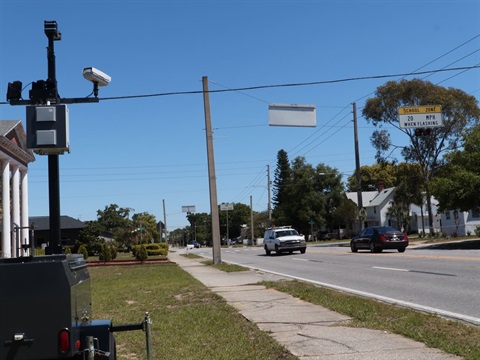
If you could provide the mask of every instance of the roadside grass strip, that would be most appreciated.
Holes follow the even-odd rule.
[[[145,312],[149,312],[152,322],[153,359],[191,360],[198,359],[269,359],[292,360],[297,358],[271,337],[243,317],[222,298],[214,293],[174,263],[97,267],[89,269],[91,277],[93,317],[97,319],[112,319],[114,325],[139,323],[143,320]],[[137,360],[146,359],[145,332],[137,331],[116,333],[117,355],[118,360]]]
[[[446,319],[436,315],[426,314],[413,310],[384,303],[377,301],[332,290],[295,280],[281,280],[273,282],[261,282],[266,286],[284,292],[308,302],[322,306],[326,308],[351,317],[352,321],[348,326],[381,330],[401,335],[424,343],[430,347],[440,349],[446,352],[462,357],[467,360],[480,360],[480,327]]]

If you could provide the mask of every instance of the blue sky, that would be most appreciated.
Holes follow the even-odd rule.
[[[18,80],[25,84],[47,78],[46,37],[43,31],[43,20],[56,20],[63,40],[55,42],[58,89],[61,97],[83,97],[90,94],[93,86],[80,75],[84,67],[94,66],[113,77],[110,85],[100,89],[99,98],[105,98],[196,91],[202,90],[202,76],[208,76],[210,90],[232,89],[263,85],[317,82],[468,66],[480,65],[480,4],[479,0],[327,1],[228,1],[166,1],[158,0],[128,1],[74,1],[0,0],[0,90],[4,91],[0,98],[0,120],[25,120],[25,107],[4,105],[7,83]],[[163,200],[166,206],[168,230],[188,225],[181,206],[195,204],[197,212],[210,212],[203,98],[201,94],[182,94],[129,99],[102,100],[97,104],[69,105],[71,153],[60,156],[61,213],[84,221],[96,219],[96,211],[110,204],[133,208],[135,213],[148,212],[163,220]],[[374,128],[361,117],[362,106],[379,85],[402,77],[391,77],[306,86],[277,87],[258,90],[212,93],[210,97],[219,202],[249,203],[252,195],[254,211],[267,210],[267,164],[274,172],[278,150],[285,149],[291,160],[302,155],[312,166],[322,162],[350,176],[355,169],[352,103],[357,103],[361,165],[372,165],[375,161],[369,138]],[[317,128],[268,127],[268,103],[316,104]],[[30,216],[48,215],[48,174],[47,157],[38,155],[29,168]],[[417,76],[443,86],[459,88],[478,98],[480,94],[480,70],[475,69],[464,72],[453,71]],[[403,145],[408,139],[393,127],[389,129],[396,145]],[[22,95],[28,97],[29,85]]]

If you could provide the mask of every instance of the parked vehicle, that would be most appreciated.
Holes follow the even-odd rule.
[[[284,252],[292,253],[294,251],[300,251],[303,255],[306,251],[306,246],[305,237],[301,235],[294,229],[289,226],[284,226],[282,227],[276,227],[267,229],[264,234],[264,247],[266,255],[270,255],[271,251],[273,251],[277,254]]]
[[[320,230],[317,233],[317,240],[329,240],[331,239],[331,235],[328,231]]]
[[[374,226],[366,228],[352,238],[350,245],[352,252],[356,252],[360,249],[366,249],[372,252],[381,252],[385,249],[395,249],[399,252],[404,252],[409,243],[408,236],[404,233],[392,227],[386,226]]]

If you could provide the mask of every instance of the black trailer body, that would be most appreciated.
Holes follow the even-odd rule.
[[[106,354],[97,358],[108,359],[115,359],[115,349],[110,320],[91,320],[91,301],[90,278],[85,261],[81,255],[50,255],[48,256],[0,259],[0,360],[83,359],[88,340],[87,336],[94,337],[97,343],[95,347]]]

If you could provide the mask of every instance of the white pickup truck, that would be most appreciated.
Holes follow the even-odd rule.
[[[294,229],[289,226],[284,226],[280,227],[276,227],[267,229],[264,234],[264,248],[267,256],[273,251],[277,254],[284,252],[292,253],[294,251],[300,251],[303,255],[306,251],[306,246],[305,237],[301,235]]]

